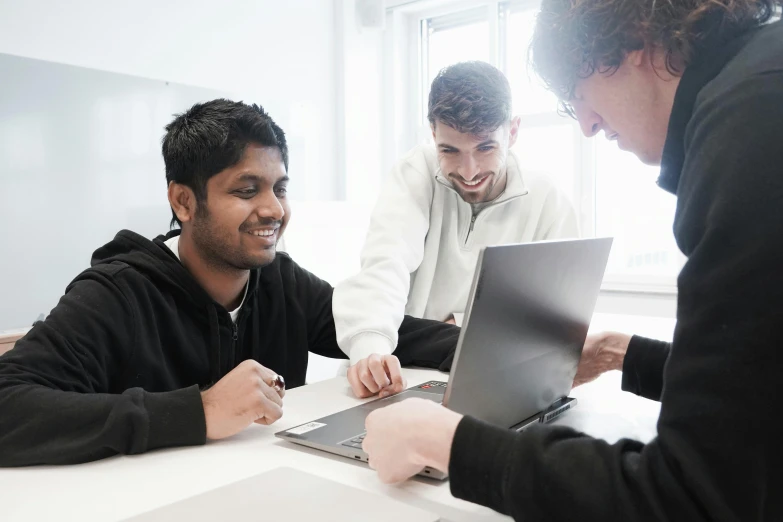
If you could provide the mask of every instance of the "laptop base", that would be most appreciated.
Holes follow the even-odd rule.
[[[362,462],[368,463],[368,455],[362,450],[363,431],[347,437],[343,440],[337,441],[316,430],[331,425],[344,423],[343,417],[359,409],[364,410],[368,415],[370,411],[413,397],[425,398],[441,404],[447,383],[440,381],[429,381],[420,385],[409,388],[399,394],[382,399],[377,399],[349,409],[276,433],[276,437],[301,445]],[[524,420],[509,428],[514,431],[520,432],[536,424],[551,422],[576,405],[576,398],[566,397],[558,400],[551,407]],[[437,480],[445,480],[449,474],[427,467],[417,474],[419,476]],[[313,431],[313,435],[307,436]]]

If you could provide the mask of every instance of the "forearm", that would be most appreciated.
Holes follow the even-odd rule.
[[[53,390],[38,385],[24,384],[9,385],[5,384],[0,390],[0,466],[21,466],[41,464],[72,464],[100,459],[115,454],[136,454],[163,447],[204,444],[206,435],[203,407],[197,386],[165,393],[149,393],[137,388],[128,390],[122,394],[82,393]]]
[[[338,285],[335,289],[333,299],[333,309],[337,342],[342,350],[350,357],[352,363],[364,358],[373,353],[388,354],[393,352],[398,342],[398,330],[402,321],[406,304],[410,278],[410,273],[404,264],[390,252],[385,260],[375,256],[364,260],[361,272]]]
[[[429,218],[433,181],[427,173],[419,172],[403,161],[393,169],[373,211],[369,229],[361,254],[361,269],[356,275],[345,280],[335,288],[333,303],[337,342],[353,363],[373,353],[391,354],[398,342],[398,330],[403,320],[410,287],[410,275],[418,269],[424,256],[424,246],[430,223]]]
[[[518,433],[466,417],[458,425],[453,438],[448,469],[452,494],[456,497],[486,506],[520,520],[572,520],[577,512],[581,521],[624,522],[654,520],[706,520],[703,509],[689,493],[682,474],[672,467],[658,445],[654,443],[646,447],[639,442],[624,440],[612,445],[564,427],[540,426]]]

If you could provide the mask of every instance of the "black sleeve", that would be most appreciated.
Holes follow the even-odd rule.
[[[400,327],[398,345],[394,353],[399,358],[401,365],[406,366],[410,365],[438,369],[445,372],[450,371],[460,331],[459,327],[438,321],[415,318],[405,315]]]
[[[332,303],[333,287],[328,283],[290,260],[293,267],[298,294],[298,298],[305,311],[308,330],[308,346],[310,352],[326,357],[340,359],[347,359],[346,355],[340,349],[337,343],[334,320],[332,310]]]
[[[771,74],[749,79],[722,98],[696,108],[687,133],[687,153],[679,188],[675,235],[688,260],[678,279],[678,320],[668,361],[665,366],[657,438],[648,444],[624,440],[611,445],[563,427],[537,427],[519,435],[466,418],[458,425],[451,453],[450,482],[453,495],[491,507],[518,520],[649,521],[783,520],[783,473],[783,452],[776,417],[783,363],[781,332],[783,317],[783,74]]]
[[[652,400],[659,401],[663,387],[664,366],[669,356],[671,344],[667,342],[636,336],[632,336],[623,362],[622,377],[622,390],[627,391]]]
[[[67,464],[91,461],[119,453],[134,454],[160,447],[204,443],[206,431],[202,404],[198,387],[160,393],[148,393],[141,389],[113,390],[113,379],[122,372],[136,342],[133,324],[134,311],[115,284],[104,274],[87,272],[71,285],[47,319],[37,325],[8,352],[0,358],[0,466],[18,466],[40,464]]]

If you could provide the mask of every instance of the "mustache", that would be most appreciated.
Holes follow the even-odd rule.
[[[269,227],[280,228],[282,227],[282,220],[266,219],[264,220],[250,224],[246,223],[241,226],[239,231],[245,232],[252,229],[261,228],[265,228]]]

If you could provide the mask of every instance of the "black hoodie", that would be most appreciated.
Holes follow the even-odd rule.
[[[251,271],[244,303],[234,326],[227,310],[213,300],[162,242],[180,232],[174,231],[150,241],[130,231],[120,231],[113,241],[95,251],[91,265],[71,283],[55,309],[0,359],[0,466],[77,463],[103,458],[116,453],[132,454],[169,446],[203,444],[207,438],[201,392],[246,359],[253,359],[284,377],[289,388],[304,385],[309,351],[328,357],[346,358],[337,345],[332,312],[332,286],[298,266],[287,254],[279,253],[270,265]],[[447,324],[406,317],[400,328],[397,354],[402,364],[449,368],[459,330]]]

